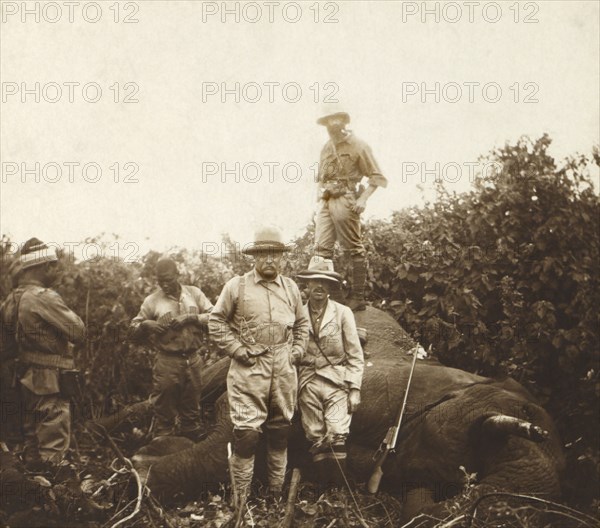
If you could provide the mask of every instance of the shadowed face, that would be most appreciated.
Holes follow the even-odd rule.
[[[329,295],[334,284],[332,281],[324,279],[311,279],[307,281],[307,294],[309,298],[309,301],[311,301],[319,303],[324,301]]]
[[[51,286],[57,280],[58,274],[58,262],[51,262],[46,264],[42,281],[45,286]]]
[[[255,264],[255,268],[260,276],[268,280],[274,280],[277,276],[279,272],[283,255],[283,252],[265,251],[254,254]]]
[[[345,118],[339,115],[334,115],[327,118],[325,123],[328,133],[331,138],[337,138],[343,135],[343,131],[345,127],[346,123]]]
[[[159,286],[166,295],[173,296],[177,296],[179,291],[178,274],[176,270],[162,270],[157,273],[157,281]]]

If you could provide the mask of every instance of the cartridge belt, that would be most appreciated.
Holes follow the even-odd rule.
[[[19,355],[19,360],[28,363],[38,366],[71,370],[75,368],[74,360],[72,357],[46,353],[35,351],[21,351]]]

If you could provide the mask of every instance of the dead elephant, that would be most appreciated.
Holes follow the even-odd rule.
[[[435,359],[418,360],[409,394],[407,411],[400,431],[396,454],[388,457],[384,465],[383,487],[410,497],[412,503],[406,506],[406,512],[416,513],[438,501],[444,501],[458,494],[464,487],[466,473],[477,473],[475,490],[499,489],[556,498],[560,495],[560,474],[564,464],[560,442],[551,418],[524,388],[512,379],[498,381],[441,365]],[[353,419],[349,441],[349,468],[357,481],[367,481],[373,467],[373,456],[397,415],[403,398],[412,359],[406,352],[416,345],[389,314],[369,307],[365,312],[357,313],[358,324],[368,329],[369,339],[365,351],[369,353],[362,389],[362,404]],[[152,463],[148,484],[155,493],[164,498],[180,493],[193,496],[203,489],[227,480],[227,443],[232,441],[232,426],[229,420],[225,390],[225,378],[229,359],[224,359],[208,369],[206,391],[222,395],[216,400],[218,421],[214,430],[204,441],[185,449],[171,442],[149,454],[140,453],[134,458],[143,471]],[[297,428],[290,442],[290,462],[307,461],[301,428]]]

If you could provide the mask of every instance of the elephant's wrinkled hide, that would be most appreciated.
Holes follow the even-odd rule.
[[[539,493],[548,498],[559,495],[559,476],[563,463],[559,440],[551,419],[522,386],[510,379],[497,381],[443,366],[431,358],[417,361],[396,453],[388,458],[384,467],[384,484],[392,490],[403,493],[410,488],[430,488],[438,501],[457,494],[464,485],[464,472],[477,473],[480,484],[526,493]],[[367,328],[369,335],[361,406],[353,418],[349,442],[349,465],[358,480],[368,480],[373,464],[372,457],[397,415],[403,399],[412,359],[407,352],[416,345],[391,316],[379,310],[369,308],[356,314],[357,325]],[[217,427],[206,440],[187,450],[162,457],[152,465],[148,484],[154,492],[165,498],[180,492],[191,495],[227,479],[227,443],[232,439],[225,394],[217,402],[220,412]],[[485,436],[480,428],[483,420],[495,414],[514,416],[538,425],[550,433],[549,438],[539,445],[527,439],[510,435]],[[207,370],[211,394],[225,391],[226,359]],[[302,430],[298,428],[290,443],[290,460],[307,460]]]

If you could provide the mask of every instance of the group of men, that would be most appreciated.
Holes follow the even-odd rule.
[[[230,466],[238,500],[245,501],[253,476],[254,458],[261,433],[266,435],[269,490],[275,495],[281,493],[287,462],[287,441],[293,414],[297,407],[322,481],[342,485],[346,458],[345,443],[353,413],[359,405],[364,360],[353,313],[365,308],[366,257],[360,229],[360,216],[370,195],[380,186],[386,185],[368,146],[345,128],[350,119],[347,113],[333,109],[317,121],[328,129],[330,139],[322,151],[319,181],[319,208],[316,219],[315,254],[308,268],[296,277],[306,283],[308,302],[304,305],[297,283],[279,273],[284,253],[289,250],[278,228],[258,229],[253,243],[243,251],[254,258],[253,270],[227,281],[214,307],[199,288],[181,284],[176,263],[167,257],[157,261],[156,276],[159,288],[145,299],[131,326],[131,339],[157,349],[153,370],[154,435],[182,434],[198,441],[202,434],[199,400],[202,364],[199,352],[203,332],[208,331],[215,344],[232,358],[227,378],[230,413],[234,429],[234,448]],[[23,422],[25,463],[31,468],[60,461],[69,446],[70,432],[69,400],[61,384],[73,367],[72,343],[82,342],[86,332],[82,321],[50,287],[55,277],[58,258],[55,249],[34,238],[24,244],[11,271],[16,286],[1,307],[3,332],[10,328],[16,344],[13,360],[19,359],[14,378],[26,404]],[[333,270],[333,250],[336,239],[351,258],[353,266],[353,293],[346,306],[331,299],[331,293],[340,287],[342,277]],[[364,177],[368,178],[368,188],[359,184]]]

